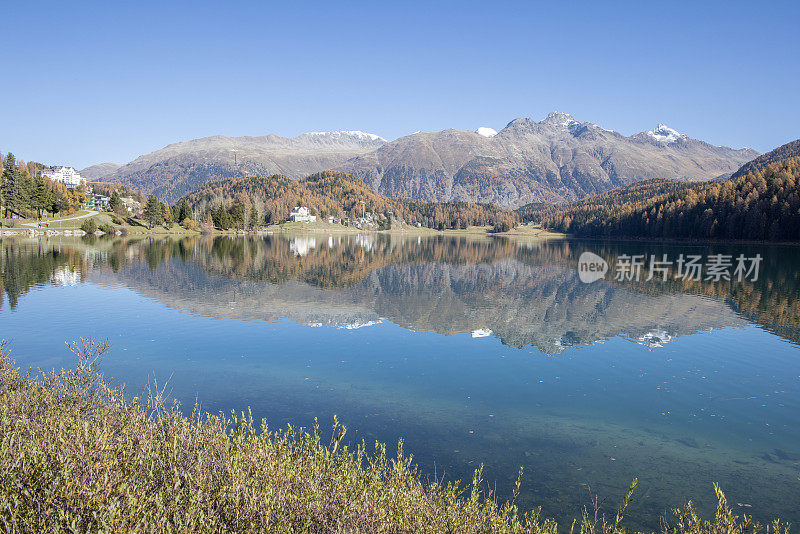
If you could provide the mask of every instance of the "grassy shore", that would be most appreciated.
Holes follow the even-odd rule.
[[[285,222],[246,232],[233,230],[224,231],[205,228],[202,232],[215,235],[273,234],[284,233],[290,234],[309,233],[340,234],[365,234],[380,233],[398,236],[453,236],[480,237],[493,236],[517,238],[559,238],[565,235],[547,231],[538,226],[520,225],[506,232],[492,233],[492,226],[471,226],[464,229],[450,229],[438,230],[404,224],[400,225],[396,224],[389,230],[368,230],[340,224],[332,224],[325,221],[318,221],[311,223]],[[183,236],[200,234],[200,230],[188,230],[179,224],[173,224],[168,227],[157,225],[150,229],[144,221],[128,218],[121,224],[115,224],[112,214],[101,212],[91,217],[98,226],[107,225],[127,235]],[[80,229],[88,212],[82,211],[63,218],[51,218],[40,221],[30,220],[13,220],[13,225],[2,228],[8,234],[27,235],[33,229],[40,232],[74,230]],[[39,222],[49,225],[33,228],[28,225]]]
[[[33,218],[22,218],[8,219],[2,218],[0,221],[4,226],[9,224],[9,223],[17,225],[19,224],[57,222],[85,216],[91,211],[83,209],[74,212],[61,215],[46,213],[41,219]]]
[[[144,399],[127,399],[98,373],[95,367],[105,348],[83,340],[71,347],[77,358],[76,368],[34,376],[21,374],[3,346],[0,350],[0,521],[5,532],[348,532],[555,533],[565,530],[536,511],[521,514],[513,500],[499,505],[477,469],[471,484],[444,483],[423,479],[399,443],[397,457],[387,457],[385,444],[345,446],[345,429],[334,420],[331,440],[323,444],[318,428],[271,430],[263,421],[259,427],[250,414],[208,415],[195,410],[192,417],[184,417],[176,404],[169,404],[154,390]],[[720,490],[717,516],[708,522],[698,518],[691,504],[676,513],[664,532],[719,533],[756,531],[760,527],[733,515]],[[576,511],[575,533],[625,533],[624,516],[635,483],[617,514],[606,518],[589,508]],[[776,523],[762,530],[784,533],[783,526]],[[519,492],[521,472],[514,495]]]
[[[378,231],[374,230],[362,230],[354,227],[324,222],[306,223],[294,223],[288,222],[267,227],[260,232],[284,233],[338,233],[349,234],[382,233],[391,235],[414,236],[491,236],[529,238],[561,238],[565,235],[548,231],[538,226],[530,226],[524,225],[518,226],[506,232],[492,233],[492,226],[471,226],[464,229],[452,229],[436,230],[431,228],[408,225],[394,225],[391,229]]]

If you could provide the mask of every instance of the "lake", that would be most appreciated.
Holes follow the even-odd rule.
[[[209,237],[178,239],[2,239],[0,262],[0,333],[20,366],[47,369],[73,365],[63,342],[83,337],[107,340],[112,347],[100,367],[133,397],[155,380],[190,413],[195,400],[208,412],[248,409],[272,426],[330,424],[335,413],[347,427],[349,439],[396,443],[400,437],[426,476],[471,481],[471,472],[483,462],[487,480],[503,498],[510,494],[520,465],[525,467],[520,505],[535,507],[567,524],[597,495],[611,515],[634,476],[641,480],[630,509],[629,527],[657,528],[659,516],[691,499],[707,514],[715,507],[713,483],[718,481],[736,511],[765,519],[779,517],[800,524],[800,247],[741,244],[694,244],[486,238],[316,234],[251,238]],[[586,251],[607,265],[605,275],[590,283],[583,282]],[[686,258],[699,257],[702,270],[687,277]]]

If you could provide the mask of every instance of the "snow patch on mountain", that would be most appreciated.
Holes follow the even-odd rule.
[[[566,113],[558,111],[555,111],[548,114],[548,116],[539,124],[547,124],[557,126],[569,126],[577,122],[572,116]]]
[[[380,320],[375,320],[363,322],[355,322],[342,325],[337,328],[344,329],[353,330],[375,325],[383,323],[383,319],[378,319]]]
[[[684,136],[677,131],[663,124],[659,124],[655,130],[647,131],[646,134],[657,141],[668,143],[676,141]]]
[[[497,131],[489,127],[479,127],[476,131],[476,133],[484,137],[490,138],[494,136],[498,133]]]
[[[325,136],[333,138],[352,137],[363,140],[387,142],[385,139],[377,135],[361,131],[330,131],[326,132],[309,132],[305,135],[314,136]]]
[[[471,333],[471,337],[474,338],[479,338],[492,336],[493,332],[491,329],[485,328],[481,328],[479,329],[473,330]]]

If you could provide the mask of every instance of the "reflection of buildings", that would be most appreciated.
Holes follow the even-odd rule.
[[[372,251],[376,244],[376,240],[374,235],[366,235],[358,234],[353,238],[355,243],[363,249],[367,251]]]
[[[61,286],[75,286],[79,284],[81,280],[81,276],[79,272],[66,266],[64,266],[57,269],[53,274],[51,279],[54,284]]]
[[[301,236],[290,239],[289,246],[290,250],[297,256],[306,256],[316,245],[316,238],[314,237]]]

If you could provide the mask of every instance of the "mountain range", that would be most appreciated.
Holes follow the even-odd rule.
[[[282,175],[298,179],[323,170],[338,168],[351,158],[383,146],[387,141],[378,136],[357,131],[311,132],[292,138],[271,135],[256,137],[228,137],[220,135],[171,144],[164,148],[138,158],[109,172],[111,164],[103,164],[84,169],[81,173],[91,180],[115,181],[172,202],[184,195],[194,191],[209,181],[229,177]]]
[[[686,182],[660,179],[638,182],[575,201],[560,204],[532,203],[516,209],[521,220],[538,222],[548,229],[580,236],[630,237],[775,241],[800,241],[800,198],[797,194],[797,184],[800,178],[800,140],[795,140],[750,161],[728,179],[703,182]]]
[[[314,132],[290,138],[276,136],[246,137],[215,136],[175,143],[123,165],[101,164],[81,171],[90,180],[116,181],[173,202],[208,181],[232,176],[281,174],[296,179],[324,170],[341,170],[355,175],[385,196],[431,201],[461,200],[492,203],[510,209],[532,202],[557,202],[574,200],[639,181],[657,178],[697,181],[728,176],[759,154],[753,150],[721,147],[690,138],[664,125],[628,137],[588,122],[579,122],[566,113],[553,112],[540,122],[527,118],[515,119],[498,132],[483,126],[477,132],[449,129],[438,132],[417,132],[390,142],[378,136],[358,131]]]

